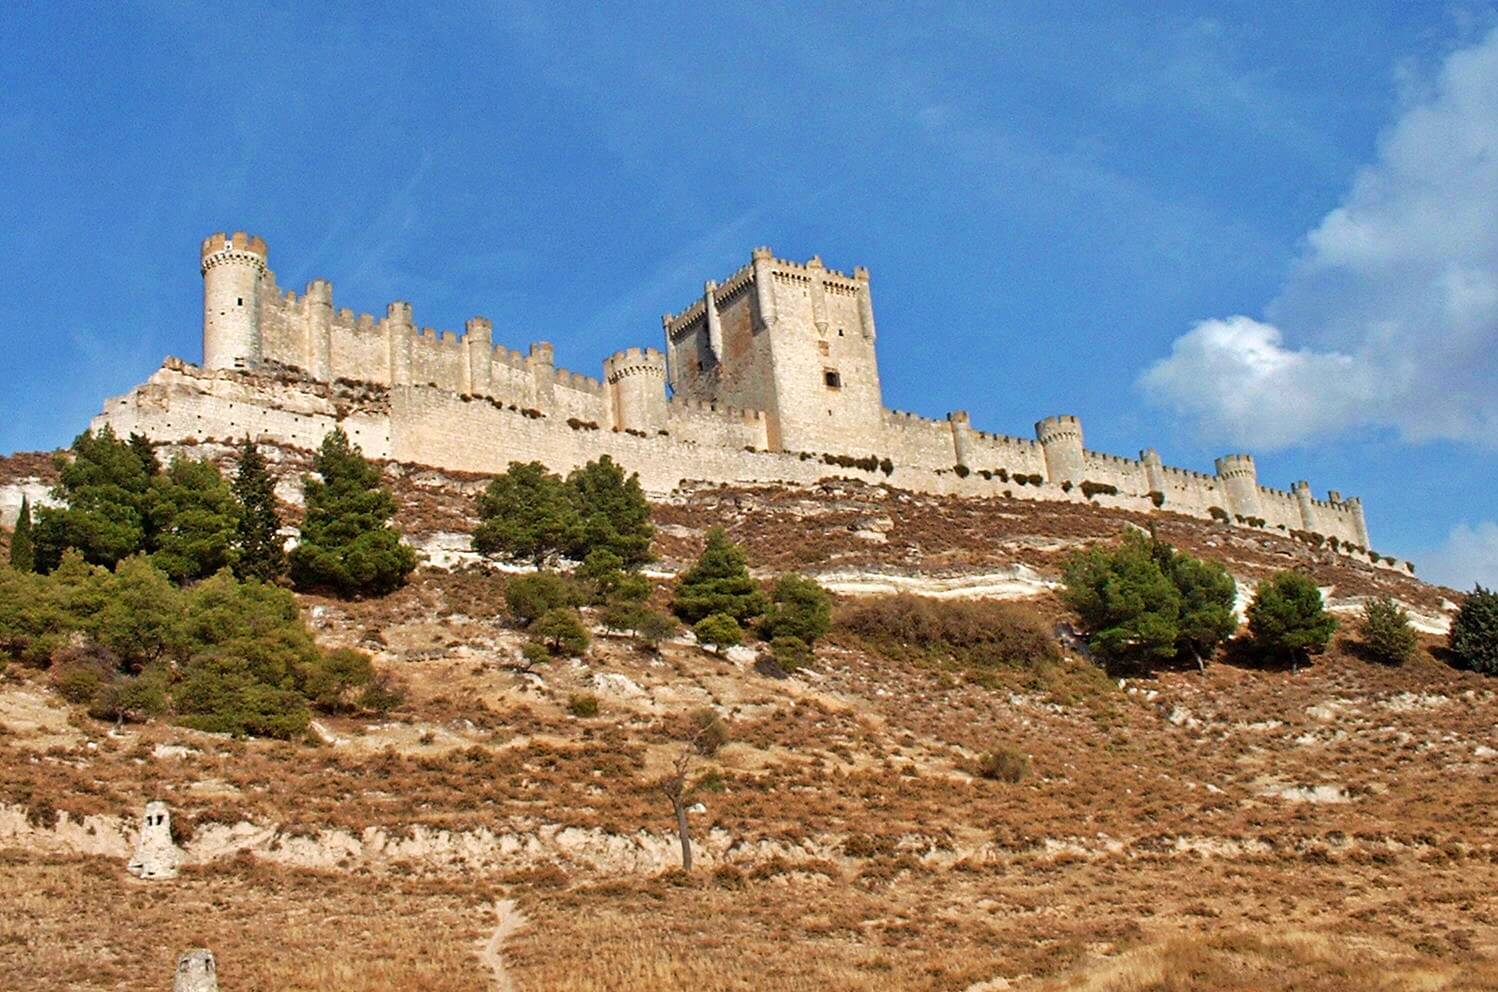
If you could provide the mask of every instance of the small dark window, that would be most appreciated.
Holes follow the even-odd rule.
[[[837,333],[839,337],[843,337],[844,335],[844,330],[840,328],[839,328]]]
[[[841,383],[840,374],[834,370],[824,370],[824,379],[825,383],[828,388],[837,389],[841,389]]]
[[[239,306],[243,306],[243,298],[237,298],[237,305]]]

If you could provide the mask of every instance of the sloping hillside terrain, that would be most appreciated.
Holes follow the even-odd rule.
[[[723,524],[761,577],[799,570],[839,593],[843,614],[880,593],[1015,600],[1072,644],[1056,662],[976,673],[916,644],[900,651],[838,624],[808,667],[784,678],[750,645],[715,656],[682,634],[654,649],[598,626],[586,657],[520,669],[521,634],[505,620],[503,589],[515,571],[483,562],[467,548],[481,479],[387,464],[400,509],[396,523],[428,560],[407,586],[386,597],[357,601],[298,597],[320,644],[363,648],[404,688],[404,701],[385,717],[319,717],[307,743],[235,739],[160,723],[102,724],[58,697],[44,672],[12,663],[0,694],[0,986],[143,990],[164,988],[177,951],[200,944],[216,951],[223,990],[805,990],[1486,989],[1498,987],[1498,693],[1498,682],[1447,665],[1437,635],[1457,594],[1269,532],[1025,499],[975,501],[914,495],[831,479],[812,487],[686,487],[655,502],[655,600],[701,549],[707,527]],[[1397,669],[1364,661],[1344,638],[1300,672],[1262,666],[1232,647],[1205,670],[1103,671],[1071,638],[1055,585],[1065,556],[1136,526],[1228,567],[1242,585],[1289,566],[1309,571],[1343,615],[1374,593],[1395,596],[1427,632],[1416,658]],[[166,800],[185,862],[177,879],[143,883],[125,874],[145,802]],[[697,864],[682,873],[672,808],[658,785],[684,756],[694,788],[688,819]],[[287,520],[295,521],[306,452],[271,449]],[[51,484],[46,457],[0,459],[0,493]],[[705,710],[723,723],[720,747],[687,745]],[[983,755],[1014,755],[1014,775],[981,775]]]

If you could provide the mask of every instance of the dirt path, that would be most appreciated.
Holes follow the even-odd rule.
[[[525,925],[526,920],[512,899],[496,900],[497,925],[480,950],[480,959],[493,972],[495,992],[515,992],[515,986],[507,970],[503,957],[503,946],[507,939]]]

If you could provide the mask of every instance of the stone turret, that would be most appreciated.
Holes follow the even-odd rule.
[[[413,316],[411,303],[403,301],[396,301],[388,304],[386,317],[383,323],[386,336],[391,385],[409,385],[412,380]]]
[[[960,410],[948,413],[947,418],[953,437],[955,464],[971,468],[973,467],[973,434],[969,413]]]
[[[267,274],[267,245],[260,237],[237,231],[231,235],[216,232],[201,243],[200,265],[204,290],[203,364],[206,369],[253,368],[261,359],[260,316],[260,291],[262,278]]]
[[[1216,473],[1222,485],[1230,513],[1236,517],[1263,518],[1262,507],[1259,495],[1255,462],[1250,454],[1229,454],[1215,460]]]
[[[1302,529],[1314,532],[1317,528],[1317,518],[1309,481],[1299,480],[1292,484],[1291,489],[1296,500],[1301,522]]]
[[[202,948],[188,950],[179,955],[173,981],[172,992],[217,992],[216,965],[214,956],[210,950]]]
[[[1160,493],[1163,498],[1166,492],[1165,474],[1162,459],[1155,449],[1145,449],[1140,452],[1140,461],[1144,465],[1149,492]]]
[[[463,392],[473,395],[488,395],[491,391],[492,323],[487,317],[475,316],[466,322],[463,340],[465,358]]]
[[[1059,415],[1043,419],[1035,424],[1036,436],[1043,448],[1046,467],[1047,481],[1057,484],[1067,482],[1078,484],[1085,480],[1085,468],[1082,427],[1078,417],[1071,415]]]
[[[306,368],[311,377],[319,381],[329,382],[333,379],[331,331],[333,312],[333,287],[330,281],[318,278],[307,285],[302,302],[305,333]]]
[[[1360,497],[1350,497],[1345,504],[1352,513],[1354,527],[1360,544],[1366,549],[1372,546]]]
[[[160,801],[150,801],[145,807],[141,828],[133,856],[127,866],[127,871],[144,880],[175,879],[182,854],[172,840],[169,809],[165,803]]]
[[[614,354],[605,360],[603,369],[614,429],[621,431],[636,431],[654,435],[666,426],[667,409],[665,398],[666,361],[664,353],[654,349],[632,348]]]

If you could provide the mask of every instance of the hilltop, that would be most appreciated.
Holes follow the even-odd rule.
[[[311,744],[236,740],[155,722],[112,726],[65,704],[41,672],[13,664],[0,687],[0,848],[5,870],[0,969],[10,986],[159,989],[179,948],[201,943],[216,950],[224,989],[475,990],[494,987],[496,963],[515,989],[789,989],[1480,989],[1498,984],[1498,921],[1489,904],[1498,859],[1495,682],[1444,664],[1437,636],[1458,593],[1275,533],[1182,516],[1050,501],[918,494],[832,477],[804,485],[686,484],[655,504],[656,594],[697,555],[708,527],[723,524],[761,577],[800,570],[841,594],[840,610],[898,589],[955,602],[986,596],[1014,601],[1065,637],[1069,616],[1053,589],[1066,554],[1137,527],[1228,567],[1243,587],[1283,567],[1308,570],[1343,616],[1373,594],[1393,595],[1415,615],[1428,649],[1400,669],[1365,662],[1342,640],[1301,673],[1262,667],[1231,651],[1205,671],[1105,672],[1071,647],[1056,664],[983,676],[919,651],[888,652],[839,626],[809,668],[784,679],[764,672],[751,648],[715,657],[681,636],[654,652],[599,629],[587,658],[515,670],[522,634],[503,621],[503,588],[514,573],[483,563],[467,548],[481,476],[385,462],[399,506],[396,524],[428,560],[406,587],[386,597],[357,601],[297,597],[320,644],[363,648],[405,688],[405,701],[385,718],[319,717]],[[694,757],[696,871],[680,874],[670,806],[653,784],[681,751],[684,726],[704,707],[720,714],[728,739],[714,754]],[[142,806],[164,798],[189,861],[177,881],[143,884],[123,874]],[[50,459],[39,454],[0,460],[0,507],[51,484]],[[286,518],[295,521],[306,451],[269,447]],[[980,775],[979,756],[999,750],[1022,756],[1030,772],[1009,782]],[[229,448],[200,444],[187,452],[226,461]],[[596,696],[597,715],[573,715],[575,698]]]

